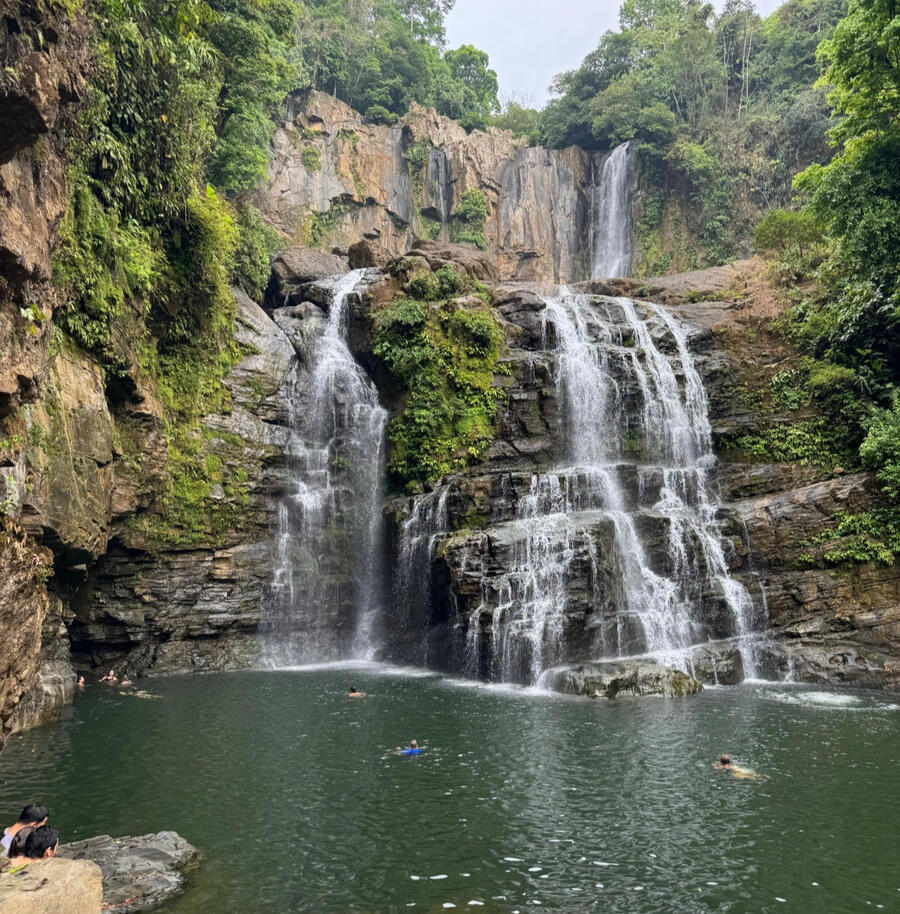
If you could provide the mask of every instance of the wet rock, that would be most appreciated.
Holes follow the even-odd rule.
[[[34,861],[15,874],[0,873],[0,910],[5,914],[100,914],[102,894],[101,872],[97,864],[89,860],[73,860],[57,857],[46,860]]]
[[[38,545],[21,530],[0,517],[0,627],[0,749],[15,726],[15,717],[19,704],[36,686],[41,663],[41,633],[49,602],[44,582],[51,569],[52,555],[49,550]]]
[[[387,248],[369,239],[363,239],[350,246],[348,254],[350,269],[377,268],[382,268],[394,258],[394,253]]]
[[[77,861],[91,861],[99,867],[102,874],[102,890],[104,910],[136,912],[151,910],[179,891],[184,883],[185,871],[198,859],[198,850],[174,832],[166,831],[134,837],[113,838],[105,835],[60,846],[58,854],[60,858]]]
[[[581,664],[575,667],[552,671],[546,676],[545,683],[550,689],[566,694],[586,695],[592,697],[605,697],[611,699],[622,696],[649,696],[678,697],[699,693],[703,688],[700,682],[683,672],[649,661],[610,661]]]
[[[740,651],[734,646],[718,644],[709,644],[695,649],[690,656],[690,662],[694,677],[706,685],[735,685],[744,680],[744,672],[743,663]]]
[[[297,287],[348,272],[349,268],[348,260],[344,257],[316,249],[303,247],[293,247],[279,252],[272,261],[272,272],[266,295],[266,302],[275,307],[283,305],[289,292]]]

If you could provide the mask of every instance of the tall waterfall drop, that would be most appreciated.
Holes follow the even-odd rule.
[[[746,677],[755,675],[751,640],[756,609],[744,586],[729,575],[726,546],[719,528],[712,475],[714,466],[706,395],[691,354],[685,329],[661,307],[624,298],[593,298],[564,289],[546,301],[544,316],[545,347],[556,351],[556,385],[564,416],[562,466],[532,478],[529,492],[518,500],[516,519],[496,529],[492,549],[507,548],[505,573],[483,578],[481,607],[468,622],[469,672],[505,681],[535,682],[545,670],[564,661],[649,655],[675,667],[690,669],[692,649],[713,639],[732,639],[741,654]],[[573,619],[568,605],[572,594],[587,587],[588,618]]]
[[[275,609],[268,637],[267,658],[274,666],[365,656],[371,652],[381,595],[379,556],[386,411],[380,407],[376,390],[348,349],[349,298],[362,282],[365,271],[356,270],[332,282],[330,307],[321,333],[311,340],[303,364],[297,368],[287,396],[291,430],[289,487],[280,504],[273,592]]]
[[[630,205],[631,190],[634,179],[634,143],[628,142],[615,148],[603,162],[591,188],[591,234],[592,278],[602,278],[626,276],[630,273],[633,250]]]

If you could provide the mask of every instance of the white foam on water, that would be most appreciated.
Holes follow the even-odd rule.
[[[867,697],[838,692],[814,691],[783,691],[773,689],[759,692],[763,697],[784,704],[806,708],[859,712],[880,712],[900,710],[900,705],[885,701],[876,696]]]

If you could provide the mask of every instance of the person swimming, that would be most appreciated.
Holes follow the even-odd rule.
[[[348,697],[354,698],[365,697],[366,693],[359,690],[357,688],[355,685],[351,685]]]
[[[422,754],[423,749],[419,747],[416,740],[412,739],[408,748],[399,750],[398,751],[400,755],[415,755]]]
[[[758,779],[762,777],[754,771],[734,764],[730,756],[724,753],[712,766],[716,770],[723,770],[730,771],[733,777],[744,779]]]

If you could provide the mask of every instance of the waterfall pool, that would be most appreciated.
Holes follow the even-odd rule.
[[[590,701],[371,667],[335,667],[168,678],[140,683],[159,699],[145,700],[92,684],[58,722],[12,739],[0,758],[0,812],[8,822],[26,801],[47,803],[65,841],[104,833],[118,835],[175,829],[205,853],[183,894],[160,910],[165,914],[240,914],[480,910],[496,912],[721,912],[898,910],[900,899],[897,841],[900,818],[900,696],[808,687],[747,684],[679,700]],[[722,751],[766,776],[762,781],[739,780],[710,766]],[[426,748],[422,756],[402,759],[391,751],[415,737]],[[351,683],[369,693],[362,700],[345,697]]]

